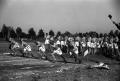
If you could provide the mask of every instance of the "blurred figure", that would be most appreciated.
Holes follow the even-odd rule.
[[[32,53],[32,49],[30,45],[26,43],[23,39],[21,39],[23,48],[23,57],[33,57]]]
[[[11,38],[9,39],[10,43],[9,49],[13,51],[14,53],[11,54],[14,56],[18,55],[17,54],[16,52],[20,47],[19,43],[14,40],[14,39]]]
[[[66,64],[67,62],[65,58],[63,55],[62,51],[59,45],[57,45],[55,51],[54,49],[53,53],[51,53],[52,56],[54,60],[55,63],[57,59],[56,60],[55,54],[60,55],[58,56],[62,56],[61,57]]]

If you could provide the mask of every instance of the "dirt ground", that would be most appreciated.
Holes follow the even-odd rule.
[[[90,65],[95,64],[95,61],[91,60],[86,60],[88,61],[82,60],[84,61],[80,64],[69,63],[65,64],[61,62],[59,62],[53,63],[48,61],[37,59],[27,58],[19,57],[15,57],[7,55],[0,54],[0,81],[119,81],[120,79],[120,66],[119,62],[115,61],[108,60],[104,60],[104,62],[105,62],[109,65],[110,69],[111,70],[101,69],[96,69],[98,68],[90,69],[87,67]]]
[[[59,62],[53,63],[49,61],[38,59],[29,58],[19,57],[14,57],[10,55],[3,54],[3,53],[7,52],[11,52],[5,47],[8,46],[8,44],[1,43],[4,44],[4,45],[0,45],[0,81],[120,81],[120,62],[112,59],[110,59],[100,55],[89,55],[83,59],[81,64],[75,64],[73,59],[67,59],[68,63]],[[87,68],[91,65],[96,64],[96,62],[101,62],[99,61],[106,63],[110,68],[110,70],[104,69],[92,68],[94,69]],[[57,59],[58,61],[60,60],[58,59]],[[6,46],[5,45],[6,44]]]

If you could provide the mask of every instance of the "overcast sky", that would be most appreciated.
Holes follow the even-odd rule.
[[[23,31],[27,32],[29,28],[34,27],[35,31],[38,32],[38,30],[42,28],[45,32],[47,32],[51,29],[55,31],[59,31],[63,32],[67,30],[73,33],[78,32],[87,32],[93,30],[93,31],[97,31],[98,33],[103,32],[101,33],[107,32],[107,34],[110,30],[115,29],[113,30],[117,29],[115,27],[108,18],[108,14],[112,14],[114,18],[114,20],[119,21],[120,21],[120,15],[118,15],[118,8],[116,8],[115,4],[113,4],[112,0],[0,0],[0,26],[1,28],[3,24],[5,24],[9,26],[17,27],[21,27],[23,30]]]

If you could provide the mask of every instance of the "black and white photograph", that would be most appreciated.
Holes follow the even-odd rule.
[[[120,0],[0,0],[0,81],[120,81]]]

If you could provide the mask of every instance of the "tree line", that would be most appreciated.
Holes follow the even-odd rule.
[[[81,32],[73,34],[68,31],[66,31],[63,33],[62,34],[59,30],[56,35],[53,30],[51,30],[47,33],[45,33],[43,29],[39,29],[38,33],[36,35],[36,33],[33,27],[31,27],[28,31],[28,33],[23,32],[21,27],[17,27],[15,30],[14,28],[10,26],[6,26],[4,23],[0,32],[0,38],[2,38],[6,40],[11,37],[11,38],[15,38],[19,39],[23,38],[34,39],[44,38],[46,37],[44,36],[49,34],[51,36],[56,36],[56,37],[61,35],[66,36],[81,36],[79,37],[85,36],[89,36],[94,37],[92,36],[98,37],[109,36],[107,35],[112,36],[118,36],[120,39],[119,35],[120,37],[120,32],[117,30],[113,31],[112,29],[109,33],[100,33],[98,34],[97,32],[93,31],[82,33]]]
[[[39,29],[39,31],[37,35],[33,27],[31,27],[28,31],[28,33],[23,32],[21,27],[17,27],[15,30],[14,28],[10,26],[5,26],[7,25],[3,24],[0,34],[0,38],[2,38],[6,40],[11,37],[12,38],[18,38],[16,39],[27,38],[31,39],[44,38],[45,36],[45,31],[44,33],[43,29]],[[55,31],[51,30],[50,29],[49,34],[54,36],[54,32]]]

